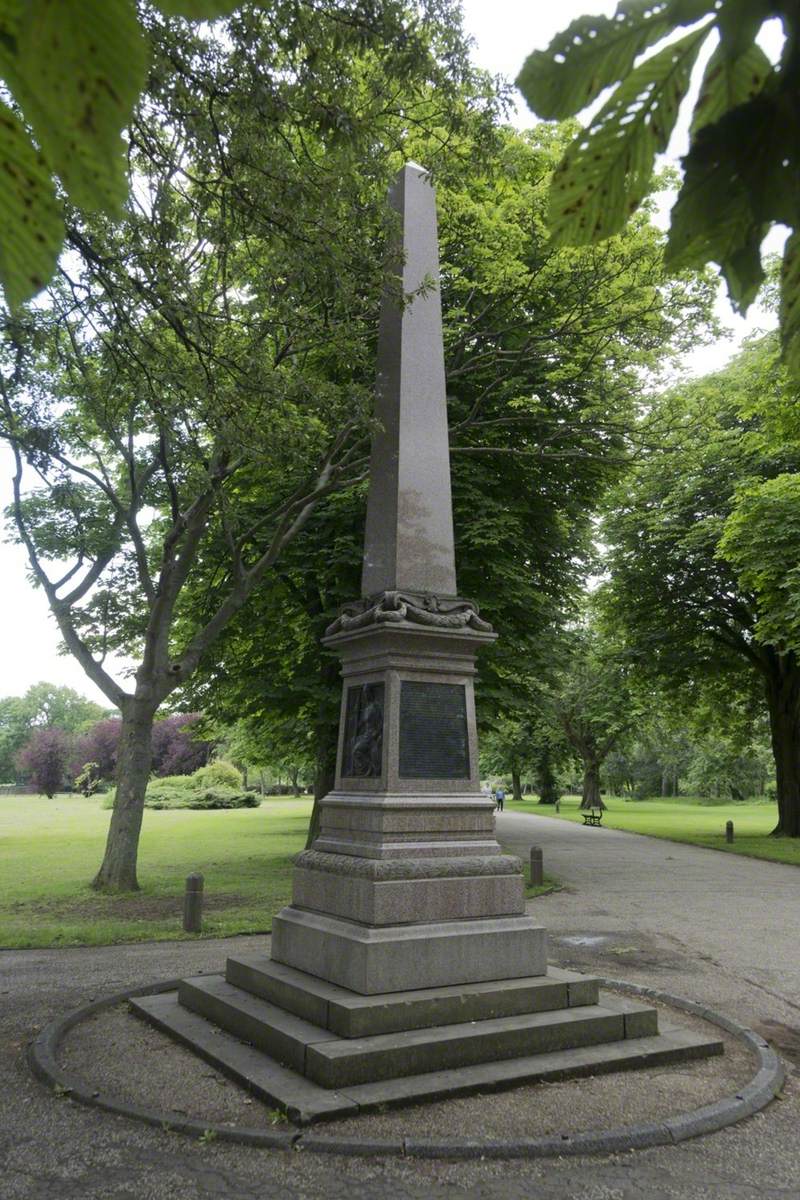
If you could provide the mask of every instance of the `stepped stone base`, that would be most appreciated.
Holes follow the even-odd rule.
[[[539,975],[546,972],[546,931],[525,915],[459,921],[371,927],[289,905],[272,920],[272,959],[362,994],[371,994]]]
[[[179,992],[135,998],[130,1003],[135,1013],[196,1052],[203,1059],[300,1124],[375,1108],[514,1086],[518,1084],[670,1063],[722,1053],[722,1043],[672,1027],[658,1034],[655,1009],[598,991],[597,980],[550,968],[546,976],[374,996],[357,995],[259,956],[229,960],[227,974],[183,980]]]
[[[370,995],[361,995],[276,962],[264,954],[228,959],[225,978],[228,983],[344,1038],[361,1038],[375,1035],[595,1004],[598,1000],[598,985],[595,979],[552,967],[542,976]]]

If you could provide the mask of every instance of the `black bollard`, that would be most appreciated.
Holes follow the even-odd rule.
[[[530,852],[530,881],[532,886],[541,886],[543,883],[543,851],[541,847],[537,846],[532,846]]]
[[[729,844],[733,843],[734,839],[734,824],[732,820],[727,820],[725,828],[725,832],[726,842]]]
[[[187,876],[184,903],[183,927],[185,932],[201,933],[204,878],[201,872],[193,872]]]

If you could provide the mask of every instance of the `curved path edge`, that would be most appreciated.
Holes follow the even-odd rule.
[[[261,1128],[231,1126],[205,1122],[132,1105],[101,1093],[59,1067],[56,1057],[60,1043],[69,1031],[89,1018],[133,998],[176,990],[180,981],[176,979],[123,991],[78,1008],[45,1026],[28,1047],[27,1058],[34,1076],[46,1086],[78,1103],[137,1120],[169,1132],[181,1132],[200,1138],[268,1148],[365,1157],[381,1155],[445,1159],[518,1158],[541,1158],[613,1153],[671,1144],[728,1127],[760,1111],[776,1097],[784,1083],[784,1070],[780,1059],[759,1034],[696,1002],[648,986],[602,978],[601,987],[643,996],[701,1018],[733,1035],[756,1055],[758,1067],[754,1076],[738,1091],[711,1104],[660,1121],[544,1138],[436,1140],[411,1136],[394,1139],[331,1137],[300,1131],[272,1131]]]

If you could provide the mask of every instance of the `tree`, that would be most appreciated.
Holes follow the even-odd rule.
[[[97,777],[104,780],[113,780],[116,775],[117,760],[122,723],[117,718],[108,718],[96,723],[80,737],[76,745],[72,761],[72,770],[77,774],[86,763],[94,763]]]
[[[560,795],[556,771],[569,754],[562,730],[555,719],[551,699],[539,688],[533,695],[528,689],[520,695],[520,709],[515,713],[509,712],[494,720],[487,728],[481,739],[481,765],[488,772],[511,776],[513,800],[522,800],[523,781],[527,778],[533,782],[541,804],[555,804]]]
[[[553,636],[573,608],[592,543],[591,513],[634,449],[627,435],[641,393],[641,370],[653,368],[708,327],[712,291],[705,279],[689,275],[662,286],[662,238],[642,213],[625,234],[599,249],[553,252],[546,239],[544,213],[548,183],[567,135],[564,131],[498,132],[493,156],[482,157],[483,126],[475,116],[452,143],[436,174],[458,580],[461,592],[474,598],[501,634],[497,645],[481,656],[478,698],[480,728],[489,732],[497,718],[524,716],[529,682],[551,670]],[[315,794],[322,797],[332,786],[341,682],[337,660],[320,648],[320,639],[339,607],[359,594],[366,487],[362,482],[318,507],[244,613],[232,621],[196,676],[185,701],[230,723],[243,713],[269,731],[278,724],[293,740],[293,754],[317,757]],[[222,543],[192,594],[198,615],[212,609],[218,587],[226,582]],[[430,138],[415,134],[407,153],[425,163],[433,149]],[[359,381],[367,394],[373,389],[374,362],[368,357]]]
[[[531,769],[532,759],[532,748],[528,730],[523,720],[515,721],[507,717],[498,720],[481,740],[481,768],[493,774],[510,775],[512,782],[512,798],[516,801],[522,800],[522,784],[524,775]]]
[[[782,590],[768,583],[794,568],[800,548],[788,528],[783,542],[773,516],[758,529],[754,522],[764,511],[750,502],[762,489],[767,504],[777,481],[796,475],[800,466],[800,442],[783,435],[796,419],[795,393],[781,370],[774,338],[756,341],[723,372],[684,386],[661,400],[647,421],[652,443],[613,498],[602,535],[610,546],[608,604],[640,672],[672,688],[695,689],[717,680],[716,704],[722,710],[758,679],[766,700],[777,776],[778,834],[800,837],[800,661],[794,648]],[[764,581],[756,577],[755,545],[765,564]]]
[[[409,127],[456,131],[467,112],[490,124],[496,101],[470,67],[450,0],[412,5],[386,0],[357,16],[334,0],[304,6],[285,0],[268,17],[249,9],[231,21],[218,41],[147,14],[154,55],[150,84],[130,128],[131,162],[138,184],[119,225],[72,216],[67,236],[73,253],[41,307],[6,322],[0,428],[15,457],[13,519],[37,585],[44,590],[67,648],[122,715],[116,801],[96,888],[136,889],[136,860],[155,715],[162,703],[190,678],[227,623],[243,608],[324,498],[362,476],[369,429],[367,394],[360,383],[387,271],[385,190]],[[182,607],[188,580],[201,572],[211,543],[226,548],[211,607],[196,624]],[[114,649],[138,655],[133,684],[126,690],[103,665]]]
[[[686,714],[675,712],[674,698],[650,691],[640,698],[640,718],[635,742],[628,749],[624,769],[635,797],[641,799],[653,796],[678,796],[680,789],[680,781],[691,761],[692,751]]]
[[[103,714],[103,708],[68,687],[41,682],[31,686],[22,697],[6,697],[0,700],[0,779],[11,780],[16,772],[16,756],[34,729],[44,727],[58,727],[70,733],[78,733]]]
[[[156,776],[190,774],[208,762],[216,741],[205,736],[202,730],[202,713],[174,714],[154,722],[151,743],[151,769]],[[87,763],[93,763],[97,779],[116,780],[118,758],[123,725],[122,720],[111,718],[95,723],[77,742],[71,759],[73,772],[77,772]]]
[[[800,143],[798,136],[798,100],[800,96],[800,19],[795,5],[785,0],[671,0],[651,4],[622,0],[613,17],[587,16],[576,19],[546,50],[530,54],[517,81],[531,108],[542,117],[554,120],[572,116],[593,102],[604,89],[621,81],[586,129],[579,132],[567,150],[552,185],[549,218],[554,239],[560,244],[588,244],[618,232],[647,194],[657,153],[665,151],[691,81],[692,69],[706,41],[716,34],[719,41],[707,64],[692,117],[690,149],[683,161],[684,181],[673,211],[665,262],[672,268],[698,267],[712,260],[720,265],[734,306],[744,314],[764,279],[759,246],[773,222],[792,228],[784,253],[781,306],[782,341],[787,364],[795,375],[800,374]],[[782,21],[785,39],[780,62],[773,66],[755,41],[762,25],[773,17]],[[672,35],[682,27],[690,27],[677,41]],[[655,52],[637,62],[640,55],[653,46]]]
[[[70,740],[65,730],[55,727],[35,728],[28,742],[19,754],[19,764],[21,769],[40,793],[52,798],[56,792],[63,788],[70,749]]]
[[[695,745],[688,777],[688,784],[691,791],[703,796],[726,800],[743,801],[748,797],[763,793],[768,776],[771,757],[770,748],[766,740],[762,743],[755,742],[742,746],[737,739],[723,735],[708,735]]]
[[[605,809],[600,790],[600,775],[602,764],[633,727],[637,714],[628,682],[628,666],[618,647],[611,644],[594,628],[587,626],[574,631],[569,661],[561,676],[554,699],[555,710],[568,741],[583,766],[582,810]]]
[[[720,542],[720,553],[737,571],[741,588],[756,599],[757,613],[754,631],[758,642],[775,646],[782,651],[800,653],[800,474],[782,473],[767,479],[751,479],[743,481],[737,490],[735,506],[727,518]]]
[[[202,720],[202,713],[189,713],[170,716],[154,722],[152,740],[152,766],[154,774],[158,776],[188,775],[208,764],[215,742],[197,734],[197,728]]]

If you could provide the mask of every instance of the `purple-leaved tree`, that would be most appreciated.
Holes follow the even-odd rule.
[[[122,728],[122,720],[115,718],[108,718],[98,722],[79,738],[70,762],[70,772],[77,775],[88,762],[96,763],[96,773],[99,778],[106,780],[115,779],[119,741]]]
[[[176,714],[156,722],[153,728],[152,751],[152,762],[154,774],[161,777],[172,775],[189,774],[207,764],[215,743],[193,737],[192,731],[201,718],[200,712],[191,714]]]
[[[55,727],[44,727],[34,730],[29,740],[19,753],[18,760],[19,767],[38,792],[52,798],[64,785],[65,775],[71,747],[69,735],[62,729]]]

